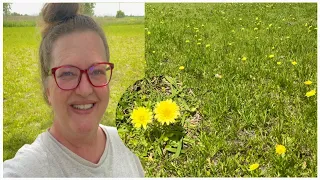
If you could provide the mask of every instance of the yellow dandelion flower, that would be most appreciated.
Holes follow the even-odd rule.
[[[179,69],[180,70],[184,70],[185,67],[184,66],[180,66]]]
[[[256,21],[257,20],[260,18],[256,17]]]
[[[270,56],[269,54],[269,57],[270,59],[275,57],[274,56],[272,53]]]
[[[276,148],[276,153],[280,155],[285,153],[286,151],[286,150],[285,146],[281,145],[278,145],[277,143]]]
[[[277,62],[278,66],[279,65],[283,64],[281,62]]]
[[[292,65],[296,65],[298,63],[296,61],[292,61]]]
[[[308,80],[304,82],[305,85],[309,85],[312,84],[312,81]]]
[[[256,26],[254,29],[255,31],[259,29],[257,28]]]
[[[187,40],[184,42],[188,43],[191,41]]]
[[[249,166],[249,171],[251,171],[255,170],[260,166],[258,165],[260,164],[256,163]]]
[[[139,107],[135,109],[134,109],[130,117],[132,120],[132,124],[133,122],[134,127],[139,128],[140,128],[142,125],[145,130],[147,125],[147,124],[152,122],[152,114],[151,110],[148,109],[144,107]]]
[[[147,34],[150,35],[151,33],[149,30]]]
[[[206,44],[206,48],[210,47],[211,45],[210,44]]]
[[[157,51],[152,51],[152,53],[155,53]]]
[[[247,59],[247,57],[242,57],[242,59],[240,60],[246,61]]]
[[[306,93],[307,98],[308,97],[314,96],[316,93],[316,91],[314,90],[312,90]]]
[[[240,22],[242,19],[243,18],[239,18]]]
[[[158,102],[154,111],[155,113],[155,117],[159,122],[163,124],[167,123],[168,126],[170,123],[174,123],[176,118],[180,115],[179,109],[180,110],[179,106],[175,102],[170,99],[169,100]]]

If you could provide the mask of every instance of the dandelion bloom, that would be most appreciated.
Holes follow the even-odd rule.
[[[150,35],[151,33],[149,30],[147,34]]]
[[[260,166],[258,165],[260,164],[256,163],[249,166],[249,171],[252,171],[258,168]]]
[[[285,153],[286,151],[286,150],[285,146],[281,145],[276,145],[276,153],[280,155]]]
[[[312,81],[309,80],[304,82],[305,85],[309,85],[312,84]]]
[[[155,53],[157,51],[152,51],[152,53]]]
[[[152,121],[152,114],[151,110],[148,109],[144,107],[139,107],[135,109],[134,109],[130,117],[132,120],[133,125],[134,123],[134,127],[139,128],[140,128],[142,125],[144,129],[146,129],[146,125]]]
[[[173,101],[170,99],[168,100],[159,102],[156,106],[155,111],[154,109],[155,114],[155,118],[163,125],[163,124],[167,123],[168,126],[170,123],[174,123],[176,118],[180,115],[179,109],[180,110],[179,106]]]
[[[308,97],[314,96],[316,93],[316,91],[314,90],[312,90],[306,93],[307,98]]]
[[[278,65],[281,65],[281,62],[277,62]]]
[[[296,61],[292,61],[292,64],[295,65],[298,63]]]
[[[180,66],[179,69],[179,70],[183,70],[184,68],[184,66]]]
[[[245,61],[247,60],[247,57],[242,57],[242,60]]]
[[[274,55],[272,54],[268,56],[270,57],[268,58],[274,58]]]

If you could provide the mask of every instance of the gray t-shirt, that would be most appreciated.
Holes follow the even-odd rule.
[[[20,148],[13,159],[8,160],[3,163],[3,176],[6,177],[144,177],[144,172],[142,166],[138,157],[131,152],[123,143],[119,136],[116,128],[100,125],[100,126],[104,131],[107,137],[106,147],[97,165],[82,158],[68,149],[60,143],[47,131],[39,135],[31,145],[27,144]]]

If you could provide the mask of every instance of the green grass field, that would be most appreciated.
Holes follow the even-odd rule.
[[[49,107],[45,103],[42,97],[38,59],[38,49],[40,42],[40,36],[39,29],[36,27],[3,27],[3,54],[4,106],[3,110],[4,114],[3,123],[3,160],[12,158],[20,147],[27,143],[32,143],[39,134],[49,128],[52,122],[52,113]],[[115,116],[116,106],[123,92],[132,84],[136,81],[144,77],[145,61],[144,52],[144,21],[142,17],[135,18],[129,17],[121,20],[121,24],[114,18],[115,23],[109,18],[104,22],[100,17],[100,21],[106,34],[110,49],[110,61],[114,63],[115,67],[110,85],[111,89],[109,105],[104,118],[101,123],[107,125],[115,126]],[[21,22],[16,22],[16,26],[20,26]]]
[[[154,76],[168,75],[182,81],[185,86],[192,89],[201,102],[199,109],[202,118],[199,125],[200,130],[198,135],[194,137],[192,146],[181,148],[186,151],[177,158],[165,151],[154,154],[156,146],[145,149],[134,148],[142,161],[148,177],[282,177],[317,177],[317,95],[308,97],[306,93],[317,88],[317,3],[281,3],[277,4],[263,3],[252,3],[242,4],[238,3],[184,4],[168,4],[146,3],[145,35],[146,47],[146,77],[150,78]],[[276,144],[284,145],[287,150],[282,156],[276,153]],[[249,172],[249,166],[256,163],[260,164],[257,169]],[[160,148],[167,148],[167,139],[160,144]],[[135,132],[139,138],[149,131],[141,131],[141,133]],[[130,146],[139,147],[133,145],[138,138],[128,142]],[[303,83],[308,80],[313,81],[309,86]],[[146,97],[158,97],[155,93]],[[179,66],[185,66],[184,70],[179,70]]]

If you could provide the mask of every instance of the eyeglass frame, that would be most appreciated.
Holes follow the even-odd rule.
[[[90,84],[94,87],[102,87],[106,86],[110,83],[112,75],[112,71],[114,67],[114,65],[113,63],[105,62],[98,62],[100,63],[96,63],[92,64],[89,68],[83,70],[78,67],[71,65],[64,65],[52,68],[49,72],[49,75],[53,75],[56,83],[58,87],[62,90],[67,90],[65,91],[72,90],[76,89],[79,85],[81,81],[82,77],[82,74],[85,73]],[[64,89],[60,87],[57,81],[55,72],[60,68],[64,68],[62,67],[74,67],[80,70],[80,75],[77,86],[75,88],[69,89]],[[108,64],[111,68],[110,77],[108,81],[109,82],[103,85],[99,86],[94,86],[90,79],[88,72],[89,69],[94,66],[101,64]]]

